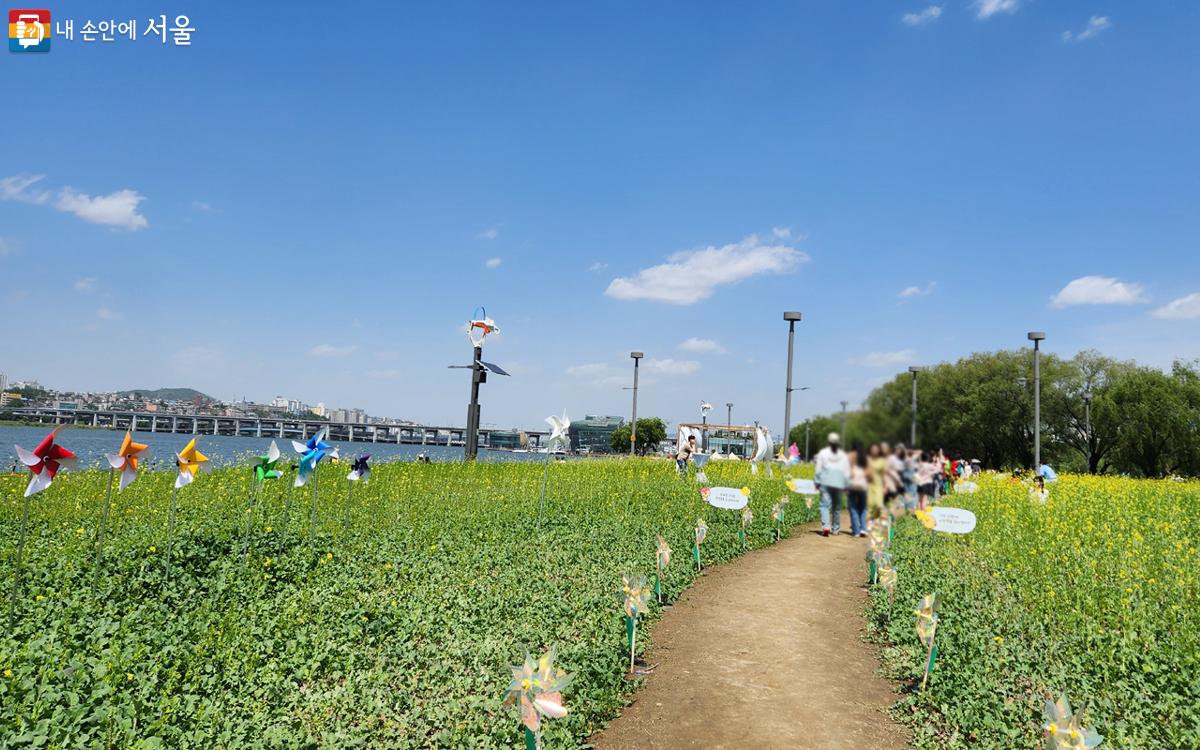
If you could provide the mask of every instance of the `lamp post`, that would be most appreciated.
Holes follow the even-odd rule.
[[[733,406],[733,402],[726,402],[727,412],[727,426],[732,426],[731,411]]]
[[[810,454],[809,448],[810,444],[810,435],[811,419],[805,421],[805,446],[804,453],[806,462],[809,460]]]
[[[842,409],[842,433],[841,437],[844,445],[846,444],[847,418],[847,411],[848,401],[843,400],[840,402]]]
[[[916,366],[910,366],[909,371],[912,376],[911,423],[910,434],[910,443],[909,447],[915,449],[916,445],[918,401],[917,388],[917,375],[923,368]]]
[[[630,356],[634,362],[634,371],[632,405],[631,441],[631,456],[633,456],[636,450],[637,410],[638,377],[639,373],[639,361],[645,354],[640,351],[631,351]]]
[[[1026,337],[1034,343],[1034,466],[1035,474],[1040,472],[1041,463],[1040,446],[1040,342],[1046,338],[1046,333],[1039,331],[1030,331]]]
[[[1087,472],[1092,474],[1092,455],[1091,436],[1090,413],[1090,405],[1092,398],[1092,392],[1090,386],[1083,391],[1083,396],[1085,407],[1085,435],[1087,463]]]
[[[702,415],[702,435],[701,448],[702,452],[707,452],[708,438],[706,426],[707,422],[707,415],[712,408],[712,405],[704,401],[702,401],[700,406]]]
[[[450,368],[468,369],[472,371],[470,398],[468,409],[464,439],[464,459],[471,462],[477,458],[480,419],[479,386],[487,381],[488,371],[505,376],[509,375],[502,368],[493,363],[486,362],[481,359],[486,335],[499,332],[498,327],[492,319],[487,316],[486,311],[482,306],[476,308],[467,326],[467,335],[473,346],[473,357],[471,365],[451,365]]]
[[[785,399],[784,440],[790,440],[791,395],[793,390],[792,383],[794,340],[794,328],[796,323],[802,319],[801,311],[785,311],[782,318],[789,323],[788,339],[787,372]]]

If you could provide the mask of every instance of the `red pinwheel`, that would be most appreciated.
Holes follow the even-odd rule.
[[[24,495],[28,497],[49,487],[59,469],[65,467],[70,468],[74,466],[77,455],[57,444],[55,439],[62,428],[56,428],[31,452],[19,446],[15,446],[20,461],[31,470],[33,475]]]

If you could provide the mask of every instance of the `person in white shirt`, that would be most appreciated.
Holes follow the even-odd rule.
[[[841,508],[850,473],[850,464],[847,454],[841,450],[839,435],[835,432],[829,434],[827,439],[828,445],[818,452],[815,461],[814,481],[821,494],[820,511],[823,535],[827,537],[831,534],[837,535],[840,531]]]

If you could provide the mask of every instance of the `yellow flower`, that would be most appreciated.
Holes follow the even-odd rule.
[[[437,551],[437,546],[438,545],[434,544],[430,546],[429,550],[431,553]]]
[[[45,597],[44,596],[40,594],[36,596],[35,600],[38,602],[44,601]]]
[[[272,564],[272,559],[268,557],[266,558],[265,558],[263,563],[264,567],[270,567]]]
[[[994,637],[995,642],[999,644],[1004,642],[1002,641],[1004,640],[1002,636],[998,635]]]
[[[332,560],[333,556],[331,552],[327,552],[325,556],[326,561],[327,560]]]
[[[750,489],[746,486],[741,487],[741,491],[743,495],[748,497],[750,493]]]
[[[6,668],[3,673],[6,678],[10,678],[13,676],[13,672],[11,668]]]
[[[76,535],[79,536],[83,536],[85,532],[85,530],[81,527],[75,530]]]
[[[266,526],[265,528],[265,532],[268,533],[272,533],[273,529],[272,526]]]
[[[151,546],[147,548],[150,553],[156,553],[157,550],[155,546]]]
[[[133,674],[127,671],[126,676],[126,681],[129,682],[133,680]]]
[[[384,564],[384,568],[389,571],[393,568],[392,564],[389,562]]]

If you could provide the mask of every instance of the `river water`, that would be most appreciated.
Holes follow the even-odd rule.
[[[273,439],[277,444],[285,461],[293,461],[298,457],[289,439],[230,436],[197,435],[197,448],[217,466],[248,462],[251,456],[264,455]],[[339,449],[343,459],[369,453],[373,462],[388,461],[413,461],[422,453],[437,462],[463,460],[463,449],[458,447],[334,441],[330,443]],[[118,452],[124,435],[123,431],[67,427],[61,433],[56,441],[79,457],[79,468],[108,467],[104,454]],[[14,444],[32,451],[48,433],[51,426],[0,426],[0,471],[19,470]],[[152,455],[148,468],[166,469],[174,466],[174,454],[183,448],[192,436],[184,434],[135,432],[134,439],[149,446]],[[544,460],[544,454],[518,453],[480,449],[479,459],[485,461]]]

